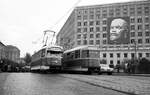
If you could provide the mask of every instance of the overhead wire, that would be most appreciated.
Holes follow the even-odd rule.
[[[82,0],[78,0],[66,13],[59,19],[57,20],[55,24],[52,24],[54,25],[49,28],[52,29],[61,21],[74,9]],[[38,38],[36,41],[32,41],[32,44],[36,44],[44,37],[42,37]],[[45,35],[44,34],[44,36],[45,36]]]

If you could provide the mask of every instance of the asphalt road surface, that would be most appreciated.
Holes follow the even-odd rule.
[[[77,74],[72,76],[72,74],[47,74],[29,73],[0,73],[0,95],[128,95],[128,93],[126,93],[119,91],[95,85],[91,84],[85,80],[86,81],[81,81],[77,79],[74,79],[76,75],[76,77],[80,77],[81,76]],[[90,76],[88,75],[83,75],[82,77],[88,78]]]

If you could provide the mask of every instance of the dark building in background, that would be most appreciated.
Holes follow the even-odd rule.
[[[20,51],[16,46],[8,45],[4,45],[1,41],[0,43],[0,59],[7,59],[18,63],[20,59]]]
[[[75,8],[58,34],[57,37],[56,43],[59,45],[63,46],[65,50],[68,49],[79,46],[84,45],[93,45],[99,48],[100,50],[100,58],[102,59],[106,59],[108,64],[112,64],[116,65],[117,63],[120,64],[123,60],[135,58],[140,58],[145,57],[149,59],[150,59],[150,1],[148,0],[140,0],[142,1],[138,1],[119,3],[106,4],[100,5],[84,6],[80,6]],[[110,33],[112,32],[116,32],[117,30],[124,34],[117,40],[112,40],[118,35],[122,35],[120,34]],[[125,32],[121,32],[126,26],[126,28]],[[113,27],[115,27],[118,29],[114,30],[113,31]]]

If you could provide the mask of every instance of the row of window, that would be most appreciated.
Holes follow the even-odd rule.
[[[144,40],[143,39],[139,39],[138,38],[137,43],[140,44],[144,43]],[[150,38],[146,38],[145,40],[145,44],[149,44],[150,42]],[[83,45],[88,45],[88,40],[83,40]],[[89,40],[89,45],[94,45],[94,40]],[[95,44],[98,45],[100,45],[100,40],[95,40]],[[81,45],[81,43],[82,45],[81,40],[77,40],[77,45]],[[135,40],[136,39],[131,39],[130,42],[132,44],[134,44]],[[104,44],[107,44],[107,40],[102,40],[103,45]]]
[[[93,31],[100,32],[100,30],[101,32],[100,27],[89,27],[79,28],[78,26],[77,31],[78,33],[85,32],[89,32],[87,31],[91,32],[95,32]],[[140,31],[144,29],[145,30],[149,30],[150,29],[150,25],[149,24],[145,24],[144,28],[142,24],[139,25],[137,25],[137,30],[135,26],[136,25],[131,25],[130,28],[131,31],[135,31],[136,30]],[[102,31],[106,31],[107,31],[108,27],[104,26],[102,27]]]
[[[121,58],[121,53],[115,53],[117,54],[110,53],[109,55],[105,53],[103,53],[102,57],[105,58],[108,56],[111,58],[112,58],[116,55],[117,58]],[[138,53],[138,56],[137,57],[141,58],[141,57],[145,57],[143,55],[144,55],[144,53]],[[123,56],[124,58],[128,58],[129,54],[127,53],[123,53]],[[131,53],[131,58],[134,58],[135,57],[135,53]],[[146,57],[150,57],[150,53],[145,53],[145,56]]]
[[[90,9],[87,8],[83,10],[78,9],[80,10],[77,10],[78,14],[86,14],[90,13],[88,14],[101,13],[105,13],[110,12],[108,13],[114,12],[118,12],[122,11],[123,12],[127,12],[128,10],[132,12],[137,11],[135,10],[140,11],[145,11],[145,12],[149,11],[150,6],[149,8],[149,6],[150,4],[146,4],[148,5],[142,5],[144,6],[140,5],[141,6],[137,5],[136,6],[134,5],[130,5],[130,7],[127,5],[118,6],[112,7],[104,7],[100,8],[102,7],[97,8],[99,7],[93,8],[88,8]]]
[[[137,36],[140,37],[145,36],[146,37],[150,37],[150,31],[146,31],[145,33],[141,32],[137,32]],[[89,38],[100,38],[100,33],[95,34],[95,36],[92,32],[92,34],[89,34]],[[131,38],[136,37],[136,32],[131,32],[130,35],[130,37],[133,37]],[[77,34],[77,39],[81,39],[82,38],[82,34]],[[102,36],[102,38],[107,38],[107,33],[103,33]],[[84,39],[88,38],[88,34],[83,34],[83,39]]]
[[[107,24],[107,20],[106,19],[101,21],[99,21],[101,20],[91,21],[85,21],[83,22],[79,21],[77,22],[77,26],[87,26],[90,25],[88,26],[100,25],[100,24],[102,21],[102,25],[106,25]],[[135,18],[131,18],[130,21],[130,23],[144,23],[142,22],[149,23],[150,22],[149,17],[144,17],[146,18],[139,17],[138,19],[137,17],[137,22]],[[144,19],[144,20],[143,21],[143,19]]]
[[[81,19],[81,15],[83,15],[83,19],[88,19],[88,16],[87,16],[89,13],[89,18],[92,19],[94,19],[94,13],[96,16],[96,18],[100,18],[101,16],[104,17],[110,16],[111,17],[116,15],[117,16],[125,15],[124,16],[130,15],[134,15],[132,16],[137,15],[149,15],[150,13],[149,5],[144,7],[140,6],[142,7],[137,7],[137,9],[133,7],[132,6],[129,10],[128,7],[125,7],[123,8],[119,6],[114,8],[109,8],[107,11],[107,8],[102,8],[104,9],[99,8],[101,9],[97,9],[93,10],[95,9],[89,9],[88,11],[88,8],[84,10],[79,10],[81,9],[77,10],[77,19]]]

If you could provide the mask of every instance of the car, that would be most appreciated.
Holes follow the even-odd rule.
[[[112,74],[114,70],[115,69],[111,68],[108,64],[100,64],[101,68],[99,74],[106,73],[109,75],[113,75]]]

